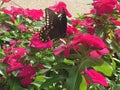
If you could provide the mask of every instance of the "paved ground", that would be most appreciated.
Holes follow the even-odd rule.
[[[81,13],[82,14],[86,12],[90,12],[88,11],[92,8],[91,5],[89,5],[91,1],[91,0],[86,1],[88,0],[83,1],[85,0],[12,0],[11,2],[4,4],[5,7],[10,8],[11,5],[18,6],[20,6],[24,8],[30,8],[41,9],[39,8],[44,9],[47,7],[51,5],[53,5],[57,2],[59,1],[63,1],[67,4],[68,10],[73,14],[71,15],[76,16],[76,13]]]

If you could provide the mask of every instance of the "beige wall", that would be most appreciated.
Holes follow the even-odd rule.
[[[32,8],[41,9],[39,8],[43,9],[51,5],[53,5],[57,2],[59,1],[63,1],[67,4],[68,10],[73,14],[71,15],[76,16],[76,13],[81,13],[82,14],[86,12],[90,12],[88,11],[92,8],[91,5],[87,5],[91,3],[90,2],[86,2],[77,0],[12,0],[11,2],[4,4],[5,7],[10,8],[11,5],[18,6],[20,6],[24,8]]]

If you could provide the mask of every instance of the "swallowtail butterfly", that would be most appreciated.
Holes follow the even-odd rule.
[[[67,21],[65,10],[63,9],[61,14],[56,14],[55,12],[48,8],[46,8],[45,11],[45,25],[40,31],[40,39],[42,42],[46,42],[50,40],[56,40],[62,38],[64,38],[66,35]]]

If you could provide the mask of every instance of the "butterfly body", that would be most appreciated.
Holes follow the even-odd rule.
[[[63,11],[60,17],[58,17],[58,15],[51,10],[47,8],[45,10],[45,21],[46,21],[45,25],[40,31],[40,39],[42,42],[46,42],[50,40],[56,40],[60,38],[64,38],[66,35],[67,21],[66,14],[63,8]]]

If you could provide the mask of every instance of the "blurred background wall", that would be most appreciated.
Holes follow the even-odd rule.
[[[11,0],[11,2],[7,3],[4,4],[5,7],[10,8],[10,6],[19,6],[25,8],[30,8],[34,9],[32,8],[37,9],[44,9],[49,6],[52,5],[53,5],[58,2],[61,1],[65,2],[67,5],[68,10],[70,11],[73,16],[76,16],[77,13],[80,13],[81,14],[89,12],[92,7],[90,4],[92,3],[92,0]]]

